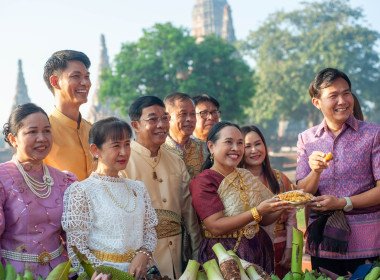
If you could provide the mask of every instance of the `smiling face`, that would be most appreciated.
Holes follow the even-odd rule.
[[[123,137],[120,139],[114,139],[108,138],[107,141],[102,144],[101,147],[97,147],[95,144],[91,144],[90,148],[94,156],[98,156],[98,163],[96,172],[107,176],[118,177],[118,172],[125,169],[127,165],[130,155],[130,139],[128,135],[127,131],[125,131]]]
[[[258,133],[252,131],[248,133],[245,137],[245,145],[244,160],[245,166],[247,169],[259,167],[262,168],[262,163],[264,162],[266,155],[266,151],[265,146],[261,138]]]
[[[219,117],[215,118],[210,114],[208,114],[206,118],[202,118],[200,114],[199,113],[204,111],[209,112],[213,112],[218,111],[218,108],[211,102],[206,101],[198,104],[197,103],[196,110],[197,114],[196,115],[196,126],[194,132],[194,136],[206,142],[208,133],[214,124],[218,123],[220,121]]]
[[[180,100],[178,99],[174,101],[174,106],[169,106],[168,111],[171,116],[170,125],[170,134],[175,140],[179,137],[184,138],[189,138],[192,134],[195,128],[196,120],[195,107],[193,103],[190,99]]]
[[[343,78],[337,78],[330,86],[321,90],[320,98],[313,98],[312,103],[320,110],[321,110],[326,120],[327,124],[330,128],[341,127],[344,122],[348,119],[353,110],[354,102],[349,85]]]
[[[53,138],[49,121],[45,114],[38,112],[29,115],[22,120],[22,127],[18,130],[17,135],[9,135],[9,139],[13,146],[16,150],[16,155],[19,162],[30,162],[34,164],[40,164],[42,161],[50,152]]]
[[[170,118],[166,121],[161,118],[167,114],[164,107],[158,105],[154,105],[142,109],[142,114],[139,121],[133,121],[132,124],[136,134],[136,141],[140,144],[148,149],[154,154],[158,151],[159,148],[165,141],[169,131],[169,120]]]
[[[225,175],[231,173],[235,167],[237,167],[241,160],[244,154],[244,140],[240,130],[233,126],[227,126],[220,130],[219,134],[219,139],[213,144],[210,140],[207,144],[209,149],[211,153],[214,157],[214,167]]]
[[[62,103],[74,105],[78,107],[82,104],[86,103],[91,84],[90,78],[90,74],[85,66],[82,62],[76,60],[72,60],[67,62],[67,67],[63,70],[59,76],[52,76],[50,79],[52,85],[54,89],[54,94],[60,99]]]

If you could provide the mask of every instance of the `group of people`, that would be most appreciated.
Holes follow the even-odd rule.
[[[13,111],[4,127],[4,138],[15,150],[11,161],[0,164],[0,245],[2,262],[10,261],[20,273],[27,269],[35,275],[46,277],[54,267],[72,257],[72,266],[81,268],[74,252],[74,246],[96,266],[107,265],[131,273],[136,279],[145,278],[148,268],[155,265],[162,274],[178,280],[188,259],[196,259],[203,263],[215,257],[211,247],[219,242],[245,260],[260,265],[266,272],[284,276],[290,269],[292,238],[292,228],[297,226],[295,208],[288,202],[273,197],[277,194],[298,188],[315,195],[314,202],[309,204],[310,213],[306,248],[312,259],[313,268],[323,267],[343,275],[366,261],[380,256],[380,209],[378,196],[380,191],[380,126],[355,119],[354,101],[348,76],[336,69],[328,68],[318,73],[309,90],[313,103],[326,117],[321,124],[300,134],[298,144],[297,185],[292,183],[283,173],[271,167],[266,143],[263,134],[255,125],[240,127],[232,122],[222,121],[218,101],[205,94],[194,97],[178,92],[170,94],[163,100],[153,96],[143,96],[136,99],[128,109],[131,125],[121,119],[109,117],[91,124],[82,118],[79,109],[86,101],[91,84],[89,71],[90,61],[84,53],[70,50],[55,52],[45,64],[44,79],[54,96],[55,104],[54,111],[49,116],[37,105],[30,103],[20,105]],[[328,162],[324,158],[329,151],[335,158]]]

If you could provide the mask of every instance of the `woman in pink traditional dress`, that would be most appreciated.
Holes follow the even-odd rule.
[[[247,170],[236,168],[244,155],[244,139],[238,126],[227,122],[221,122],[214,125],[208,134],[207,143],[210,154],[203,167],[203,172],[196,176],[190,183],[190,190],[192,197],[192,203],[202,224],[203,233],[205,238],[202,242],[199,251],[199,261],[203,263],[215,257],[211,247],[218,242],[222,243],[227,250],[234,250],[239,257],[259,265],[270,274],[274,269],[273,244],[268,234],[262,229],[260,225],[269,225],[274,223],[286,209],[291,209],[289,203],[272,198],[273,193],[267,188]]]
[[[61,219],[63,208],[63,194],[67,187],[77,179],[72,173],[64,173],[43,163],[43,159],[47,156],[50,151],[52,143],[52,136],[48,117],[43,109],[31,103],[27,103],[16,107],[12,112],[8,122],[4,126],[5,141],[13,147],[15,152],[11,161],[0,164],[0,234],[1,260],[3,265],[8,261],[13,264],[17,273],[23,274],[26,268],[36,276],[40,275],[45,278],[53,268],[63,262],[67,261],[67,254],[63,246]]]
[[[242,166],[248,170],[267,187],[271,190],[272,193],[277,194],[292,190],[292,183],[285,174],[277,170],[271,168],[269,157],[265,140],[263,135],[257,126],[243,126],[241,130],[245,140],[245,152]],[[275,274],[282,279],[290,269],[292,243],[293,227],[297,227],[296,212],[295,208],[285,212],[277,222],[274,229],[275,270]]]

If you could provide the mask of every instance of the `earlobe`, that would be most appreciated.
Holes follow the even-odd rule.
[[[90,150],[93,156],[95,157],[97,156],[99,152],[98,148],[95,144],[91,144],[90,146]]]
[[[131,121],[131,125],[132,127],[135,131],[136,133],[138,130],[139,126],[139,122],[137,121]]]
[[[14,148],[17,148],[17,145],[15,137],[10,133],[8,135],[8,139],[11,144]]]
[[[60,88],[58,81],[58,77],[53,75],[50,77],[50,84],[51,84],[53,88],[57,89],[61,89]]]
[[[319,110],[321,110],[320,105],[320,100],[317,98],[313,98],[312,101],[313,105]]]
[[[207,144],[208,150],[209,150],[212,155],[213,153],[213,149],[214,143],[213,143],[210,141],[208,141]]]

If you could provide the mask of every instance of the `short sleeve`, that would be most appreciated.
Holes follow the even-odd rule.
[[[372,159],[372,164],[373,174],[375,181],[380,180],[380,129],[377,129],[376,133],[375,134],[372,150],[371,161]]]
[[[192,180],[190,184],[190,191],[192,198],[192,204],[200,220],[202,221],[209,216],[210,216],[225,209],[223,204],[217,192],[218,188],[218,185],[215,179],[212,177],[205,176],[201,173]]]
[[[297,158],[296,177],[296,182],[306,177],[311,171],[311,170],[308,163],[308,156],[306,152],[305,144],[302,135],[304,134],[300,134],[298,135],[297,148]]]

